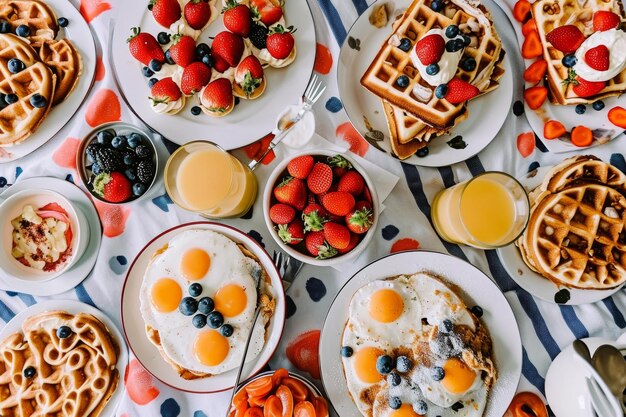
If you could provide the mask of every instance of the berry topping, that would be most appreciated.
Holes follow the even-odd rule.
[[[376,367],[377,371],[381,374],[387,374],[391,372],[393,370],[394,366],[394,361],[392,357],[388,355],[383,355],[379,357],[378,356],[376,363]]]
[[[443,54],[444,50],[446,47],[446,43],[443,37],[437,34],[431,34],[420,39],[415,46],[415,51],[418,58],[423,65],[429,65],[438,62]]]
[[[557,27],[548,33],[546,36],[547,41],[551,43],[553,47],[562,52],[567,54],[575,52],[585,39],[584,35],[577,26],[569,24],[571,25],[566,25]]]
[[[598,71],[605,71],[609,69],[610,61],[610,52],[608,48],[604,45],[599,45],[595,47],[588,50],[584,55],[584,59],[588,66]]]
[[[594,13],[593,18],[593,31],[605,31],[613,29],[619,26],[621,22],[620,16],[610,11],[599,10]]]

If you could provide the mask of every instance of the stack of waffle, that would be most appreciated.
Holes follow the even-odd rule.
[[[72,43],[66,39],[56,39],[59,30],[56,17],[51,9],[45,4],[36,0],[0,0],[0,19],[9,22],[13,30],[22,25],[27,25],[31,33],[25,39],[11,34],[0,34],[0,146],[10,146],[21,142],[30,136],[40,125],[48,114],[51,108],[63,102],[76,86],[82,70],[82,64],[80,55]],[[14,58],[20,60],[26,68],[16,73],[10,69],[9,61]],[[44,101],[39,100],[39,106],[34,106],[32,98],[36,95],[43,97]],[[6,95],[17,95],[17,100],[6,100]]]
[[[566,160],[552,169],[538,187],[530,193],[531,211],[528,227],[516,243],[526,264],[533,270],[558,285],[582,289],[608,289],[616,287],[626,282],[626,176],[619,169],[592,156],[578,156]]]
[[[411,59],[410,52],[418,41],[431,29],[443,29],[451,25],[458,26],[462,34],[471,38],[471,43],[463,49],[463,57],[472,57],[476,62],[475,68],[470,71],[458,68],[454,76],[477,87],[481,95],[493,90],[498,87],[498,81],[504,73],[503,65],[504,51],[488,11],[476,0],[437,0],[437,5],[444,4],[441,11],[434,11],[433,0],[414,0],[402,16],[394,23],[392,34],[381,47],[376,57],[361,79],[361,84],[381,98],[389,127],[392,150],[398,158],[405,159],[427,145],[432,138],[449,132],[455,126],[468,117],[467,102],[452,104],[444,98],[440,99],[434,94],[436,86],[429,85],[421,76]],[[399,48],[398,41],[407,38],[411,43],[411,47],[407,52]],[[407,87],[400,87],[395,81],[404,74],[410,79]]]

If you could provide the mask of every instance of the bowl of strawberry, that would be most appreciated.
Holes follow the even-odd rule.
[[[92,195],[97,199],[110,204],[122,204],[136,200],[144,196],[154,183],[157,175],[158,159],[156,148],[151,138],[142,130],[132,125],[123,123],[114,122],[104,124],[97,127],[86,136],[81,143],[77,153],[77,170],[83,183]]]
[[[289,255],[306,263],[321,266],[338,264],[353,258],[364,250],[373,237],[378,218],[378,198],[372,182],[363,169],[352,159],[333,151],[316,150],[299,154],[282,161],[271,174],[264,192],[264,217],[275,241]]]

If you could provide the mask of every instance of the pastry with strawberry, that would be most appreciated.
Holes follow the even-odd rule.
[[[157,113],[161,113],[173,115],[179,113],[184,108],[185,102],[185,97],[182,93],[178,85],[174,82],[172,78],[168,77],[160,80],[154,84],[151,90],[151,94],[149,98],[151,102],[153,110]]]
[[[236,69],[235,72],[233,87],[233,92],[235,96],[247,99],[255,99],[262,95],[266,88],[266,81],[262,65],[257,57],[253,55],[250,55],[241,60]]]
[[[155,20],[162,26],[169,29],[170,33],[189,36],[195,40],[199,38],[203,31],[208,28],[211,23],[217,19],[219,13],[216,7],[217,0],[186,0],[180,3],[176,0],[152,0],[153,4],[152,9],[152,13]],[[159,7],[161,3],[169,7]],[[178,8],[174,7],[174,3],[178,4]],[[181,3],[185,5],[181,7]]]
[[[204,113],[212,117],[224,117],[232,111],[235,105],[232,85],[230,80],[226,78],[217,78],[209,83],[201,92],[200,98],[201,108]]]

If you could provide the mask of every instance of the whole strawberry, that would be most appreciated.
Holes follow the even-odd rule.
[[[605,71],[609,69],[610,59],[610,52],[608,48],[604,45],[598,45],[597,47],[591,48],[585,53],[584,58],[585,62],[592,68],[598,71]]]
[[[336,249],[346,249],[350,242],[350,232],[347,227],[333,222],[329,222],[324,224],[324,236],[329,245]]]
[[[313,157],[310,155],[304,155],[295,158],[291,160],[288,164],[287,169],[290,175],[296,178],[302,179],[306,179],[310,173],[312,169],[315,162]]]
[[[332,157],[328,157],[327,160],[328,164],[332,167],[334,177],[339,178],[343,176],[349,170],[353,168],[350,162],[341,155],[337,155]]]
[[[255,19],[259,20],[267,27],[268,27],[279,21],[283,15],[283,11],[280,2],[276,0],[251,0],[250,3],[254,13]]]
[[[269,214],[271,221],[276,224],[287,224],[293,221],[295,217],[295,210],[291,206],[282,203],[278,203],[270,207]]]
[[[93,191],[105,200],[114,203],[120,203],[126,201],[131,198],[132,192],[131,183],[122,173],[116,172],[109,173],[101,173],[96,176],[93,183]]]
[[[195,53],[196,45],[195,40],[190,36],[177,34],[171,37],[174,44],[169,49],[172,60],[178,65],[185,68],[193,62],[195,61]]]
[[[574,83],[573,92],[580,97],[590,97],[600,93],[605,87],[606,83],[603,81],[596,82],[592,81],[588,81],[584,79],[579,76],[577,76]]]
[[[347,226],[350,231],[357,234],[364,234],[370,229],[374,222],[374,215],[371,210],[366,208],[367,209],[356,209],[352,211],[346,215],[345,220]],[[357,203],[356,208],[359,204]]]
[[[169,28],[174,22],[178,21],[181,17],[181,8],[178,0],[151,0],[150,3],[152,7],[152,12],[153,16],[157,23],[166,28]]]
[[[469,100],[475,97],[480,93],[479,89],[475,86],[463,80],[455,78],[448,82],[447,87],[447,92],[445,95],[445,99],[449,102],[453,104],[459,104]]]
[[[306,234],[305,239],[305,246],[310,255],[311,255],[317,259],[326,259],[334,256],[337,254],[337,250],[329,245],[326,241],[323,230],[318,232],[313,232]]]
[[[322,197],[322,204],[325,209],[330,213],[337,216],[345,216],[354,208],[355,204],[355,200],[352,194],[345,192],[338,191],[334,192],[330,192]]]
[[[298,219],[294,219],[291,223],[287,224],[280,224],[278,227],[278,234],[281,240],[286,244],[295,245],[301,242],[305,238],[305,234],[302,221]]]
[[[415,53],[422,64],[426,66],[437,63],[441,58],[445,50],[446,42],[442,36],[438,34],[431,34],[420,39],[415,46]]]
[[[211,9],[209,3],[205,0],[191,0],[184,6],[184,15],[186,20],[190,27],[196,30],[200,30],[204,28],[210,20],[211,16]]]
[[[289,176],[282,180],[281,183],[276,186],[274,190],[274,197],[280,202],[291,206],[300,211],[304,209],[307,198],[306,186],[302,180],[295,178]]]
[[[246,95],[248,97],[260,86],[263,80],[263,69],[261,64],[257,57],[253,55],[249,55],[240,62],[236,69],[235,78],[243,79],[243,81],[239,84]]]
[[[350,241],[347,247],[338,251],[339,254],[345,254],[349,252],[353,249],[355,248],[360,241],[360,235],[352,233],[351,232]]]
[[[362,176],[357,171],[353,170],[346,173],[339,179],[337,191],[344,191],[356,196],[360,195],[362,193],[365,186],[365,182]]]
[[[180,90],[178,86],[171,77],[167,77],[160,80],[152,87],[150,99],[153,103],[155,105],[159,103],[169,103],[178,100],[182,95]]]
[[[231,111],[234,104],[234,97],[232,91],[232,85],[229,79],[225,78],[218,78],[208,84],[202,93],[201,103],[211,113],[215,115],[226,114]]]
[[[155,60],[161,63],[165,61],[164,53],[156,39],[150,33],[143,33],[139,27],[133,27],[131,35],[127,40],[129,44],[129,49],[132,56],[141,63],[147,66],[149,65],[150,61]]]
[[[240,4],[235,0],[228,0],[222,12],[224,13],[223,20],[225,28],[234,33],[243,37],[248,37],[251,29],[252,19],[251,12],[247,5]]]
[[[333,182],[333,175],[332,170],[329,165],[317,161],[314,165],[307,179],[307,185],[310,191],[315,194],[323,194],[329,190]]]
[[[285,59],[290,55],[294,47],[295,41],[292,35],[295,31],[292,25],[286,29],[281,25],[277,25],[272,29],[272,33],[268,37],[266,41],[266,47],[271,56],[277,59]]]
[[[309,203],[304,209],[302,213],[302,217],[304,224],[305,231],[319,231],[323,230],[324,223],[328,221],[328,214],[324,208],[320,205],[316,203]]]
[[[215,36],[211,47],[213,56],[222,58],[225,61],[232,67],[236,67],[241,59],[244,49],[244,43],[242,37],[228,31],[222,31]]]
[[[200,91],[203,87],[209,83],[211,76],[211,68],[201,62],[194,62],[184,68],[181,80],[181,89],[184,94],[188,96],[192,95]]]
[[[575,52],[585,39],[584,35],[578,27],[570,24],[570,25],[559,26],[547,33],[546,37],[547,41],[551,43],[554,48],[566,54]]]

